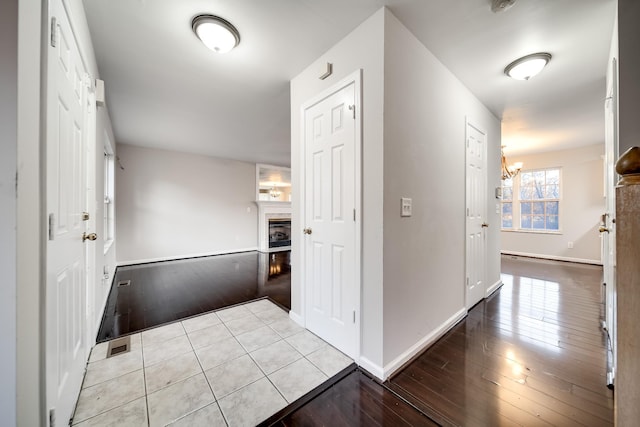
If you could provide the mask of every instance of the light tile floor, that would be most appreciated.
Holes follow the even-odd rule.
[[[132,335],[130,352],[106,358],[108,343],[97,344],[92,350],[72,424],[79,427],[98,426],[253,426],[279,411],[352,363],[349,358],[291,320],[286,312],[268,300],[265,299],[221,310]]]

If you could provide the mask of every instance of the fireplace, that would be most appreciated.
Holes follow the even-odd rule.
[[[275,248],[290,247],[291,245],[291,218],[268,218],[268,225],[269,234],[268,247],[271,249]]]
[[[261,252],[271,252],[291,250],[291,204],[288,202],[277,202],[257,201],[258,209],[258,250]]]

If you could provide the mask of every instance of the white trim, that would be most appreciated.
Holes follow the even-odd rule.
[[[119,267],[140,264],[164,261],[168,261],[185,259],[203,257],[208,256],[229,254],[247,252],[257,251],[259,249],[256,247],[251,247],[249,248],[243,248],[230,250],[226,250],[202,253],[162,257],[146,259],[131,260],[123,261],[118,261],[116,265]]]
[[[334,93],[354,83],[355,123],[354,159],[355,189],[354,207],[356,211],[354,246],[355,261],[354,272],[354,280],[359,290],[356,294],[356,319],[357,341],[354,360],[358,360],[360,355],[362,335],[361,309],[362,297],[361,259],[362,245],[362,237],[361,233],[362,223],[362,142],[362,81],[363,69],[358,69],[338,82],[302,103],[300,107],[300,141],[302,141],[300,152],[301,177],[300,184],[300,216],[303,227],[305,226],[305,202],[306,172],[305,143],[305,111]],[[300,315],[295,315],[303,322],[299,323],[306,326],[306,289],[305,270],[306,248],[303,240],[300,245],[301,275],[300,291],[301,311]]]
[[[503,281],[499,280],[492,285],[488,288],[487,289],[485,294],[485,298],[488,297],[497,290],[503,285]]]
[[[395,372],[404,366],[407,362],[437,341],[455,325],[467,315],[467,308],[462,308],[448,319],[439,327],[428,334],[421,339],[415,344],[397,357],[385,366],[383,372],[383,376],[378,378],[384,381]],[[374,372],[370,372],[377,376],[379,375]]]
[[[305,322],[303,317],[292,311],[289,311],[289,318],[293,321],[299,325],[304,328],[305,326]]]
[[[578,258],[567,257],[550,255],[542,254],[537,254],[521,252],[513,251],[501,251],[501,255],[509,255],[525,257],[541,259],[546,259],[550,260],[571,262],[587,264],[596,265],[603,265],[602,260],[594,260]]]
[[[372,362],[362,355],[357,362],[359,366],[380,380],[384,380],[384,369],[380,366]]]

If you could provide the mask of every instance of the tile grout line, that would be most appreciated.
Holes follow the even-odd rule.
[[[197,354],[192,342],[181,321],[180,323],[184,330],[187,337],[189,343],[196,358],[198,364],[210,390],[214,399],[214,403],[215,403],[227,426],[229,426],[229,423],[220,406],[219,400],[213,390],[210,382],[201,363],[200,359]],[[207,405],[184,415],[173,422],[175,422],[189,415],[205,408],[210,405]],[[222,325],[226,327],[221,319],[216,314]]]

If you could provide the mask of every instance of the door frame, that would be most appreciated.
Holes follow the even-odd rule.
[[[488,210],[487,204],[488,192],[488,160],[487,156],[488,150],[488,132],[482,127],[477,125],[476,121],[465,116],[465,137],[464,141],[465,157],[464,169],[465,185],[465,214],[464,218],[465,240],[465,249],[464,260],[465,258],[464,293],[465,308],[468,312],[471,307],[469,303],[467,278],[469,277],[468,252],[468,242],[467,238],[468,232],[468,217],[467,213],[469,199],[468,194],[469,189],[467,184],[468,174],[468,151],[469,125],[484,135],[484,141],[483,148],[484,152],[483,159],[483,178],[485,197],[483,205],[483,217],[485,222],[487,220]],[[484,273],[482,278],[484,286],[483,299],[487,297],[487,271],[486,267],[487,253],[487,230],[483,230],[483,244],[482,244],[484,255]]]
[[[355,221],[355,230],[354,253],[355,258],[354,275],[356,286],[358,290],[355,295],[356,325],[357,339],[354,356],[357,361],[360,357],[361,349],[362,326],[361,322],[362,316],[361,306],[362,296],[362,213],[362,85],[362,69],[358,69],[337,82],[301,104],[300,111],[300,137],[301,145],[299,163],[300,161],[300,213],[301,223],[305,228],[306,208],[304,201],[306,197],[306,181],[307,177],[306,164],[305,121],[305,111],[321,101],[353,83],[355,94],[354,98],[355,107],[354,170],[355,196],[354,205],[356,210]],[[300,288],[301,302],[301,318],[306,328],[307,318],[307,277],[306,264],[307,254],[306,245],[303,239],[300,244],[301,284]]]

